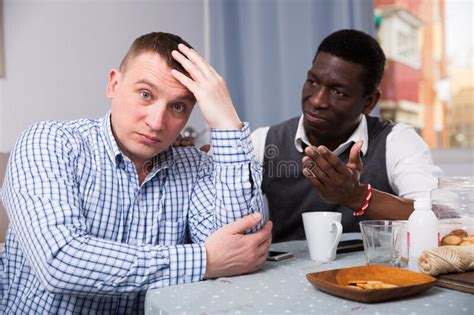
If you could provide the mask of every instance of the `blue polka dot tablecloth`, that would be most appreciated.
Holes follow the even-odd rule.
[[[367,304],[347,300],[327,294],[314,288],[305,278],[307,273],[360,265],[365,264],[363,252],[356,252],[336,255],[336,260],[322,264],[310,260],[305,240],[271,245],[273,250],[290,251],[294,253],[294,258],[276,262],[267,262],[259,272],[247,275],[212,280],[151,290],[147,292],[145,303],[145,314],[150,315],[158,314],[162,315],[167,314],[381,314],[421,314],[474,314],[474,295],[457,291],[441,288],[436,286],[418,295],[399,300],[373,304]]]

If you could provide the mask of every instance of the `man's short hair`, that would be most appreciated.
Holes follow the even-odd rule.
[[[365,78],[363,83],[365,88],[365,95],[371,94],[378,88],[383,76],[386,59],[384,52],[376,40],[372,36],[360,31],[348,29],[344,29],[331,34],[323,40],[319,46],[313,61],[314,61],[320,52],[324,52],[354,63],[359,64],[365,69]]]
[[[179,62],[175,61],[171,54],[172,50],[178,50],[178,44],[181,43],[192,49],[192,46],[180,37],[173,34],[162,32],[152,32],[139,37],[133,42],[124,58],[123,59],[120,65],[120,71],[126,73],[127,63],[134,58],[144,53],[151,52],[156,53],[165,60],[168,67],[178,70],[189,77],[187,72]]]

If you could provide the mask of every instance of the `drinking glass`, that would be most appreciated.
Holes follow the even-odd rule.
[[[402,267],[406,264],[402,257],[402,235],[404,228],[404,224],[400,222],[384,220],[369,220],[359,222],[363,241],[365,257],[368,265],[382,264],[397,267]]]

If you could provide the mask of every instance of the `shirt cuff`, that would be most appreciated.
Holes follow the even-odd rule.
[[[195,282],[202,280],[205,274],[207,261],[206,256],[206,250],[204,244],[188,244],[169,247],[169,266],[170,274],[169,272],[170,285],[181,284]]]
[[[232,164],[239,163],[249,163],[254,158],[253,146],[250,135],[249,122],[244,122],[241,130],[235,129],[211,129],[211,145],[213,152],[213,160],[218,163],[225,163],[223,164],[232,163]]]

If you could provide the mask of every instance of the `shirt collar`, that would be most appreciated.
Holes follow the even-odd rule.
[[[124,163],[124,160],[130,160],[123,153],[119,147],[114,136],[112,131],[111,120],[111,113],[109,110],[103,118],[102,125],[102,133],[105,139],[106,145],[106,150],[109,156],[114,163],[117,168]],[[152,159],[153,163],[153,167],[148,176],[152,176],[161,169],[169,167],[174,162],[173,155],[173,150],[174,149],[170,148],[158,154]]]
[[[102,134],[104,137],[106,144],[106,150],[110,157],[112,161],[113,160],[116,165],[123,159],[122,153],[116,141],[112,131],[111,122],[111,113],[112,112],[108,111],[103,118],[102,125]]]
[[[335,155],[339,155],[343,152],[354,142],[363,140],[363,145],[361,149],[362,154],[365,155],[367,151],[368,147],[368,136],[367,121],[365,115],[361,114],[359,120],[359,124],[349,138],[344,142],[339,145],[333,152]],[[303,143],[307,146],[311,145],[305,131],[303,123],[303,119],[304,115],[301,115],[299,120],[294,142],[296,148],[299,152],[303,153]]]

